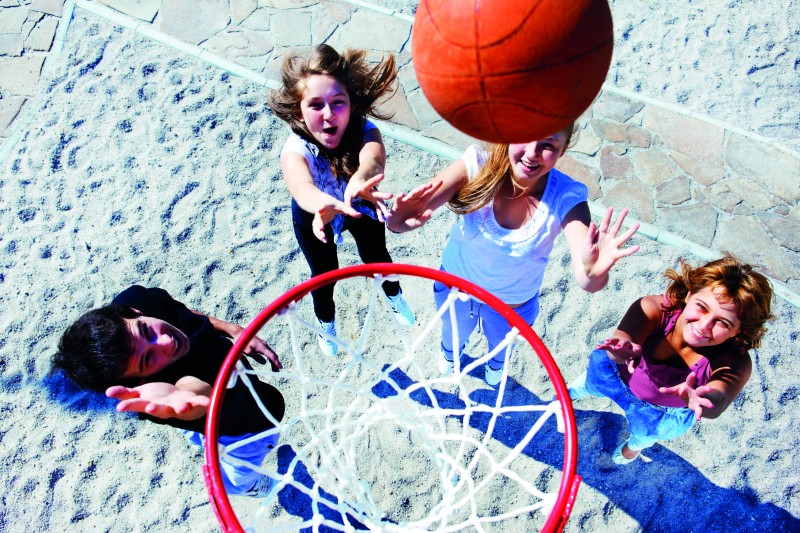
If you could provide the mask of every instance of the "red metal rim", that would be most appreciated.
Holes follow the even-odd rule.
[[[245,347],[267,322],[275,316],[289,303],[298,301],[312,290],[332,282],[359,276],[372,277],[377,274],[385,276],[396,274],[427,278],[461,290],[476,297],[499,312],[529,342],[540,359],[552,382],[564,416],[564,461],[563,474],[557,499],[551,512],[541,530],[542,533],[550,533],[562,531],[570,514],[581,478],[576,474],[578,454],[577,443],[577,428],[575,416],[566,385],[558,367],[549,351],[536,333],[513,309],[485,290],[461,278],[437,269],[397,263],[372,263],[346,267],[316,276],[292,288],[263,309],[247,327],[232,347],[225,360],[214,384],[207,414],[204,477],[212,507],[224,532],[240,532],[244,531],[231,505],[222,482],[217,444],[220,412],[227,384]]]

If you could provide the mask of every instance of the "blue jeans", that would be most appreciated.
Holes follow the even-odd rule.
[[[234,465],[225,461],[225,457],[220,454],[220,465],[223,481],[227,494],[236,495],[245,493],[254,486],[256,482],[262,475],[248,466]],[[279,434],[275,434],[255,441],[227,452],[228,455],[260,467],[266,457],[277,445]],[[187,439],[194,445],[204,448],[205,438],[202,433],[185,430],[183,432]],[[249,433],[241,436],[220,436],[218,440],[220,445],[226,446],[257,434]]]
[[[456,330],[459,346],[458,352],[460,356],[470,335],[480,320],[481,326],[487,339],[489,353],[506,337],[511,328],[507,320],[490,306],[470,298],[465,302],[457,299],[454,303]],[[453,348],[454,333],[449,311],[442,316],[442,337],[441,346],[446,359],[453,360]],[[538,295],[513,310],[531,326],[538,315],[539,310]],[[444,304],[449,293],[448,287],[436,280],[433,289],[435,302],[438,310]],[[506,355],[505,350],[502,350],[488,362],[493,369],[501,368],[504,364]]]
[[[589,395],[608,398],[615,402],[624,412],[628,422],[630,437],[628,441],[628,448],[637,451],[651,446],[659,440],[669,440],[684,434],[695,424],[695,412],[687,408],[661,406],[644,401],[636,397],[621,379],[617,366],[608,356],[605,350],[593,350],[587,370],[572,382],[569,387],[570,397],[575,400]]]

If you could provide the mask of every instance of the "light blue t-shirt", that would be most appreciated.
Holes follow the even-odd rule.
[[[474,283],[492,293],[504,302],[510,304],[523,303],[538,295],[544,273],[555,239],[562,230],[562,221],[577,204],[588,201],[588,188],[556,169],[552,169],[540,202],[531,220],[519,229],[506,229],[496,221],[491,203],[474,212],[461,216],[453,227],[442,256],[442,266],[444,270]],[[468,147],[462,158],[466,163],[468,179],[472,179],[488,158],[488,154],[476,145]]]

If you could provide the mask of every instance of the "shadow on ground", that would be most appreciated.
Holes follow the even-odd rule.
[[[651,462],[638,461],[624,466],[615,465],[610,459],[610,454],[627,431],[624,416],[607,412],[583,410],[576,411],[579,440],[578,472],[583,478],[583,483],[601,492],[617,507],[637,522],[644,531],[764,532],[785,531],[800,531],[800,520],[771,502],[761,502],[749,487],[739,490],[717,486],[681,457],[664,447],[655,445],[645,453]],[[563,438],[554,431],[541,431],[522,452],[531,458],[559,469],[563,468]],[[497,420],[492,436],[510,448],[514,447],[527,433],[535,421],[529,414],[510,414]],[[312,516],[311,498],[288,486],[279,494],[279,501],[290,514],[308,519]],[[503,405],[535,405],[548,403],[509,377]],[[414,381],[399,369],[389,373],[390,381],[379,382],[372,390],[377,397],[387,397],[411,386]],[[440,407],[459,408],[464,405],[454,394],[438,391],[434,394]],[[496,401],[496,390],[487,387],[473,392],[470,400],[489,405]],[[470,426],[483,431],[487,430],[490,415],[471,416]],[[286,446],[279,458],[279,468],[286,469],[295,455]],[[300,465],[295,475],[308,488],[314,483],[304,466]],[[430,406],[430,397],[418,390],[410,396],[420,404]],[[341,513],[325,507],[322,511],[326,518],[342,523]],[[482,379],[482,369],[474,371],[476,379]],[[353,521],[354,528],[361,529],[362,525]],[[577,530],[583,529],[581,524],[573,524]]]

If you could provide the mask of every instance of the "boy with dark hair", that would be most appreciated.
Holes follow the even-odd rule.
[[[52,357],[53,367],[60,369],[80,387],[105,392],[107,396],[120,400],[116,410],[138,412],[140,418],[182,429],[191,443],[203,447],[206,413],[213,384],[232,343],[244,331],[241,327],[188,309],[162,289],[132,286],[115,297],[109,305],[87,312],[66,330],[59,343],[59,351]],[[283,398],[277,389],[256,379],[251,379],[257,394],[269,412],[262,412],[252,394],[240,380],[226,392],[220,420],[220,444],[227,445],[270,429],[283,417],[285,406]],[[223,462],[221,468],[227,493],[262,497],[267,495],[275,481],[249,468]],[[276,434],[230,451],[229,455],[259,466],[279,440]],[[267,359],[275,370],[282,368],[278,357],[262,339],[254,337],[244,352],[263,364]]]

